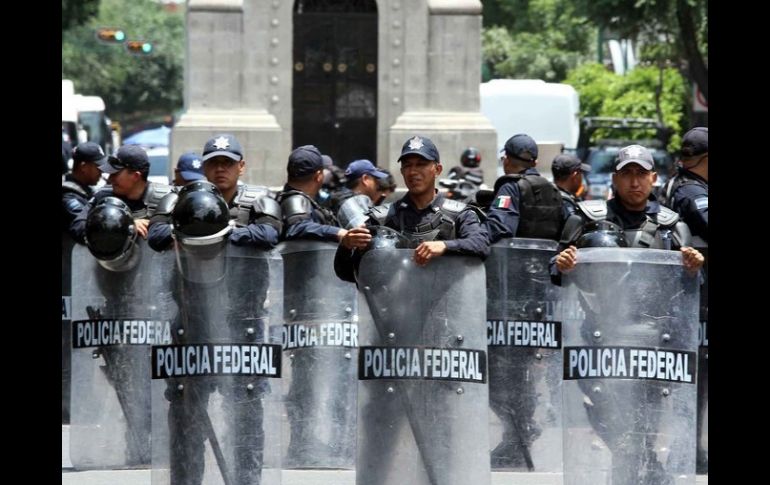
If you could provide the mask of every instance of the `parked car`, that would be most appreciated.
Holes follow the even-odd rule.
[[[145,147],[150,163],[150,170],[148,178],[149,181],[166,184],[170,184],[169,177],[170,172],[169,157],[169,150],[167,146],[157,146],[155,147]]]

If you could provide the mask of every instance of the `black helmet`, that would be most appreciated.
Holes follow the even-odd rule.
[[[178,198],[172,213],[172,219],[175,233],[183,238],[188,237],[201,237],[214,235],[227,228],[230,219],[229,209],[220,192],[211,182],[199,180],[186,185],[179,191]]]
[[[592,222],[586,225],[583,235],[577,240],[575,244],[577,248],[604,247],[628,247],[623,231],[618,225],[608,221]]]
[[[117,259],[126,253],[132,245],[136,237],[136,232],[131,211],[125,202],[115,196],[108,196],[101,200],[97,204],[89,213],[86,220],[85,235],[86,243],[93,256],[102,261],[109,261]]]
[[[481,155],[478,149],[473,147],[469,147],[461,154],[461,164],[466,167],[478,167],[481,162]]]

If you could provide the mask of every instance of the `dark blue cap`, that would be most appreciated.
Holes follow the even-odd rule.
[[[94,142],[85,142],[79,144],[73,149],[72,154],[73,161],[76,163],[81,162],[93,162],[99,164],[103,163],[106,159],[106,155],[101,146]]]
[[[591,166],[582,162],[575,156],[571,154],[563,153],[556,156],[553,161],[551,167],[553,175],[568,175],[578,170],[582,170],[584,172],[591,172]]]
[[[345,170],[345,175],[348,181],[354,180],[359,178],[366,174],[373,176],[380,179],[387,178],[387,174],[378,170],[371,161],[365,159],[362,159],[351,162]]]
[[[429,138],[416,135],[404,142],[400,156],[398,160],[399,162],[406,156],[414,154],[431,161],[440,161],[439,153],[434,143]]]
[[[116,156],[109,156],[106,163],[104,163],[99,167],[102,172],[109,174],[114,174],[125,168],[130,170],[142,172],[149,172],[150,164],[147,154],[141,146],[137,145],[123,145],[118,151]]]
[[[176,168],[184,180],[188,182],[195,180],[205,179],[205,175],[203,173],[203,163],[200,156],[194,152],[186,152],[179,157]]]
[[[287,167],[288,175],[290,179],[302,178],[324,168],[322,156],[318,148],[312,145],[305,145],[297,148],[292,151],[289,157]]]
[[[508,156],[512,156],[527,161],[535,161],[538,156],[538,148],[534,139],[528,135],[524,134],[516,134],[507,140],[504,147],[505,152]]]
[[[682,140],[681,155],[685,157],[690,157],[708,153],[708,127],[695,127],[688,131],[684,136]]]
[[[214,157],[223,156],[227,157],[237,162],[243,159],[243,151],[241,146],[237,139],[232,135],[228,134],[218,134],[206,142],[202,154],[202,163]]]

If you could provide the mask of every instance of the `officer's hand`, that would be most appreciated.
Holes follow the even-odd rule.
[[[143,238],[146,239],[148,234],[149,219],[134,219],[134,225],[138,234]]]
[[[575,268],[577,261],[577,250],[576,246],[572,245],[560,253],[559,254],[556,259],[556,265],[558,270],[562,273],[567,273],[571,271]]]
[[[703,265],[705,260],[703,255],[697,250],[691,247],[682,247],[681,250],[683,258],[683,265],[687,272],[694,275],[698,272]]]
[[[365,249],[370,244],[372,237],[369,230],[364,227],[357,227],[347,231],[340,241],[343,246],[348,249]]]
[[[446,250],[446,244],[442,241],[427,241],[421,243],[415,250],[413,259],[419,266],[425,266],[431,259],[443,255]]]

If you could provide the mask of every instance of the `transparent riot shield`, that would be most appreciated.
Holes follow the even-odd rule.
[[[71,375],[71,260],[74,241],[66,232],[62,232],[62,271],[61,275],[62,305],[62,324],[61,329],[62,333],[61,348],[62,384],[62,424],[69,424],[70,420],[70,397]]]
[[[485,306],[486,293],[484,264],[478,258],[450,255],[431,260],[424,268],[412,262],[413,249],[374,249],[364,254],[359,268],[358,285],[369,309],[361,312],[359,357],[358,430],[356,477],[358,485],[445,485],[490,484],[488,394],[486,369]]]
[[[355,285],[341,280],[334,273],[333,263],[337,245],[318,241],[289,241],[282,244],[280,248],[284,263],[284,323],[282,331],[284,400],[288,422],[285,427],[284,443],[287,447],[283,464],[284,468],[332,468],[353,469],[355,465],[358,325],[357,294]]]
[[[549,260],[556,252],[557,242],[548,240],[516,238],[501,241],[492,246],[490,255],[485,262],[487,283],[487,334],[489,369],[490,431],[491,469],[512,469],[545,472],[562,472],[561,378],[562,364],[561,322],[556,320],[555,313],[561,289],[550,282],[548,267]]]
[[[279,253],[229,245],[225,236],[222,245],[211,247],[186,247],[177,240],[177,249],[162,253],[166,270],[170,275],[169,285],[158,299],[173,308],[172,329],[172,345],[153,346],[151,359],[153,412],[152,483],[178,485],[272,485],[281,483],[280,433],[281,429],[280,384],[281,358],[280,340],[272,338],[271,326],[280,326],[283,300],[283,264]]]
[[[696,376],[699,279],[683,270],[681,252],[645,249],[609,248],[578,249],[578,264],[572,272],[563,275],[564,369],[563,374],[564,484],[662,485],[695,482]]]
[[[72,377],[70,447],[71,462],[76,469],[149,467],[151,462],[150,445],[151,417],[150,394],[150,350],[152,344],[168,342],[170,338],[170,321],[154,304],[155,295],[161,290],[161,275],[156,256],[142,240],[133,250],[132,263],[128,268],[108,269],[82,245],[75,245],[72,254]]]
[[[699,241],[703,244],[694,244],[695,248],[699,250],[705,257],[703,272],[704,279],[700,289],[700,321],[698,359],[698,384],[697,405],[696,468],[697,474],[708,474],[708,468],[708,245],[703,241]]]

